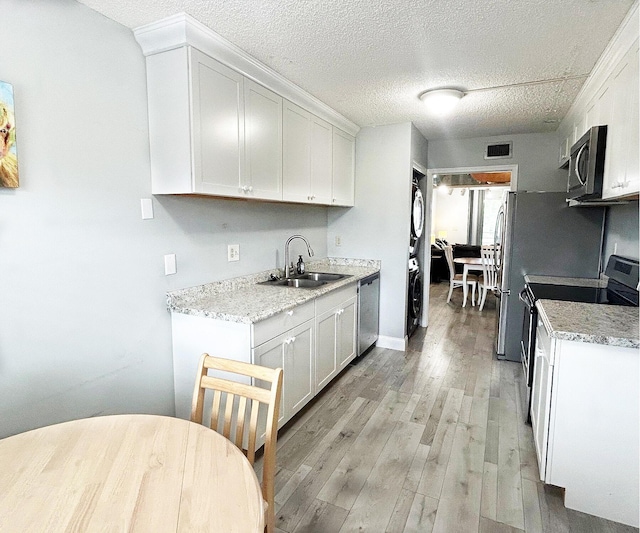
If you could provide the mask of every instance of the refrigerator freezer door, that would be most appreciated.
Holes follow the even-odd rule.
[[[516,197],[514,193],[510,192],[506,195],[504,203],[499,212],[496,223],[495,238],[496,253],[494,260],[498,266],[498,278],[497,282],[498,290],[496,295],[497,299],[496,306],[498,311],[496,319],[496,351],[498,358],[503,358],[505,352],[506,330],[506,322],[508,314],[508,308],[509,301],[508,296],[510,292],[509,281],[509,268],[511,255],[513,224],[514,206]]]

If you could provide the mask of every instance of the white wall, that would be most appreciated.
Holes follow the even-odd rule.
[[[382,260],[380,291],[380,335],[404,345],[406,313],[408,255],[410,228],[411,181],[412,170],[411,145],[412,125],[408,123],[362,128],[356,137],[356,184],[355,207],[348,209],[331,209],[328,216],[328,255],[378,259]],[[341,246],[334,245],[336,236],[341,237]]]
[[[461,196],[460,189],[453,189],[450,195],[441,189],[435,189],[433,194],[434,198],[433,207],[435,212],[434,221],[434,226],[432,230],[436,237],[441,237],[441,232],[446,232],[445,240],[450,244],[467,244],[468,238],[469,202],[469,191],[465,192],[464,196]]]
[[[327,208],[196,198],[154,197],[155,219],[141,221],[140,198],[151,198],[144,57],[129,30],[71,0],[53,2],[4,0],[2,4],[4,50],[0,56],[0,77],[14,86],[21,188],[0,192],[0,437],[60,421],[99,414],[133,412],[174,414],[170,321],[165,306],[165,291],[272,268],[281,257],[285,239],[296,231],[308,237],[319,258],[326,255]],[[178,275],[164,277],[163,254],[177,253]],[[240,243],[241,262],[226,263],[226,245]],[[293,247],[293,253],[303,253],[304,245]]]
[[[557,170],[559,140],[556,133],[553,133],[519,134],[515,135],[464,139],[435,140],[429,141],[429,169],[444,168],[508,165],[518,164],[518,172],[517,191],[566,191],[567,170]],[[484,152],[487,144],[513,141],[513,158],[506,159],[484,160]]]

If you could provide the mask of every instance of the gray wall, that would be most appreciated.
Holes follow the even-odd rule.
[[[174,414],[170,319],[165,307],[165,291],[280,266],[285,238],[297,231],[308,237],[319,258],[326,255],[327,208],[180,197],[154,197],[155,219],[141,221],[140,198],[151,198],[144,59],[131,31],[71,0],[59,0],[55,2],[3,0],[2,9],[4,50],[0,56],[1,80],[14,84],[21,188],[0,192],[0,437],[60,421],[99,414],[132,412]],[[163,254],[177,253],[178,274],[164,277]],[[237,264],[226,262],[226,245],[239,242],[241,259]],[[293,253],[304,253],[296,245]]]
[[[354,209],[331,209],[328,218],[328,255],[378,259],[382,260],[380,292],[380,335],[388,338],[395,347],[404,342],[406,326],[406,314],[408,253],[410,222],[412,161],[426,167],[426,142],[410,123],[363,128],[356,138],[356,200]],[[340,236],[341,246],[335,246],[335,236]]]
[[[614,248],[617,243],[617,254],[635,259],[639,259],[639,220],[638,201],[634,201],[629,204],[608,207],[607,211],[605,227],[605,235],[603,257],[603,269],[611,254],[614,253]]]
[[[555,133],[538,133],[464,139],[429,140],[429,169],[442,168],[486,166],[495,165],[518,165],[518,172],[517,191],[566,191],[566,170],[558,170],[559,141]],[[509,159],[484,160],[484,152],[487,144],[513,141],[513,157]]]

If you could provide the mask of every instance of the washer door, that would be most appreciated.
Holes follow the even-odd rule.
[[[420,238],[423,232],[424,224],[424,201],[423,196],[420,189],[414,186],[414,195],[412,213],[412,231],[414,236],[418,239]]]
[[[422,294],[423,290],[422,281],[422,276],[420,272],[417,272],[412,278],[410,284],[410,290],[409,294],[410,302],[409,308],[411,317],[415,319],[419,319],[421,314],[422,302]]]

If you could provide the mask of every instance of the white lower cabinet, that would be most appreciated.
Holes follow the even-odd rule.
[[[283,384],[279,422],[279,426],[288,420],[314,396],[313,363],[312,359],[314,343],[314,321],[310,320],[258,346],[252,350],[252,359],[255,364],[271,368],[283,368]]]
[[[357,302],[355,285],[317,299],[316,304],[316,329],[317,333],[315,367],[317,392],[325,387],[356,355],[356,308]]]
[[[286,423],[345,367],[356,355],[357,284],[355,282],[252,325],[177,313],[172,313],[174,382],[176,417],[189,418],[198,361],[201,354],[205,352],[213,356],[247,362],[273,368],[283,368],[283,388],[279,421],[279,427]]]
[[[640,410],[638,397],[640,385],[640,363],[637,349],[550,338],[541,320],[538,325],[531,412],[534,440],[542,482],[565,488],[564,503],[566,507],[637,527],[640,508],[639,504]]]

